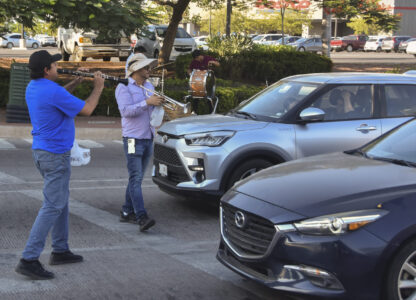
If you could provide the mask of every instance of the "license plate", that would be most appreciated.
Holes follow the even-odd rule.
[[[129,55],[129,53],[124,51],[120,51],[119,54],[119,56],[124,57]]]
[[[164,177],[167,177],[168,176],[168,172],[167,165],[159,163],[159,174]]]

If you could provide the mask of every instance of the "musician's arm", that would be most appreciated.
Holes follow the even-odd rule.
[[[83,81],[83,78],[78,76],[78,77],[74,79],[65,85],[64,84],[64,88],[69,92],[72,93],[75,88]]]
[[[115,95],[120,113],[121,117],[134,117],[139,115],[148,110],[148,106],[146,101],[141,101],[137,103],[132,104],[131,98],[132,96],[128,89],[128,86],[127,86],[120,84],[116,87]]]
[[[102,76],[101,72],[95,72],[94,75],[94,87],[89,97],[86,99],[85,104],[83,108],[80,112],[79,114],[85,116],[90,116],[98,104],[100,96],[104,87],[104,79]]]

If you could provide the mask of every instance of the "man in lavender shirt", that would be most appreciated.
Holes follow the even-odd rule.
[[[120,213],[121,213],[120,221],[133,223],[140,225],[140,231],[145,231],[155,224],[155,220],[149,217],[144,207],[143,195],[141,186],[146,167],[152,154],[153,139],[155,131],[150,122],[150,117],[154,107],[162,104],[164,99],[149,92],[142,88],[142,86],[150,90],[155,90],[151,83],[147,81],[150,75],[149,69],[157,64],[157,59],[149,59],[144,55],[140,53],[132,56],[129,62],[127,70],[128,85],[120,84],[116,87],[115,95],[120,113],[122,118],[122,130],[124,150],[127,160],[127,167],[129,175],[129,180],[125,195],[125,202]]]

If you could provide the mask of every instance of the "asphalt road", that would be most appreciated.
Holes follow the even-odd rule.
[[[334,63],[369,64],[416,64],[416,58],[412,55],[404,53],[391,53],[359,52],[348,52],[344,51],[342,52],[331,52],[331,58]],[[15,48],[11,49],[0,48],[0,57],[28,58],[35,49],[19,50]],[[47,50],[52,54],[59,53],[58,49],[55,47],[45,47],[41,49]],[[118,58],[112,58],[111,62],[119,62]],[[86,60],[101,61],[103,60],[94,60],[90,58]],[[73,58],[71,56],[70,60]]]
[[[79,140],[80,146],[91,148],[91,163],[82,167],[73,167],[70,191],[70,246],[73,251],[84,256],[85,261],[79,264],[52,266],[47,264],[51,249],[49,239],[40,260],[47,268],[55,273],[56,278],[48,281],[31,281],[14,272],[33,222],[42,201],[42,180],[31,160],[31,139],[0,139],[0,299],[167,299],[274,299],[283,300],[292,298],[240,277],[220,264],[215,257],[219,239],[218,210],[216,205],[191,200],[187,201],[176,199],[160,191],[151,181],[151,168],[148,168],[143,184],[143,192],[147,209],[158,223],[146,233],[140,233],[137,225],[120,223],[118,219],[127,180],[127,174],[121,141],[102,141]]]

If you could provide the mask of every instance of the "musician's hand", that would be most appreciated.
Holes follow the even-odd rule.
[[[156,95],[153,95],[149,97],[146,101],[147,105],[159,106],[163,104],[164,102],[164,98]]]
[[[100,71],[96,71],[94,74],[94,87],[99,88],[104,88],[104,80],[106,80],[102,77],[102,73]]]

